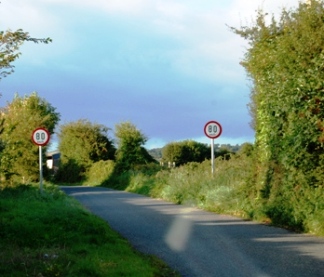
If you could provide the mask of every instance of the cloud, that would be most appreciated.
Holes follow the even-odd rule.
[[[287,9],[293,8],[298,6],[299,0],[282,0],[278,1],[270,0],[248,0],[250,1],[232,0],[229,7],[229,12],[228,16],[233,25],[237,27],[241,26],[241,24],[246,25],[246,24],[250,25],[255,18],[256,11],[260,9],[270,14],[279,15],[283,8],[289,8]]]
[[[45,65],[48,59],[55,59],[71,51],[75,45],[73,38],[74,35],[66,28],[65,21],[58,17],[57,14],[52,12],[46,1],[30,0],[31,1],[19,0],[3,0],[0,5],[0,20],[3,30],[10,29],[14,31],[18,29],[22,29],[30,34],[31,37],[40,38],[45,38],[49,37],[53,39],[53,43],[47,45],[30,43],[25,43],[21,48],[24,57],[22,61],[18,60],[18,63],[25,61],[31,64]]]
[[[55,45],[41,49],[36,62],[40,63],[51,56],[67,55],[78,50],[84,42],[79,41],[76,37],[78,21],[82,20],[83,24],[93,25],[96,29],[101,28],[93,21],[96,16],[104,27],[104,17],[106,17],[108,29],[111,19],[132,29],[134,34],[138,34],[140,29],[147,31],[147,37],[143,39],[141,34],[137,37],[125,37],[118,54],[114,53],[115,57],[121,57],[120,62],[126,59],[130,62],[150,65],[155,62],[162,62],[180,73],[191,77],[214,82],[225,81],[229,82],[238,76],[242,76],[239,62],[243,55],[244,48],[246,44],[240,37],[232,33],[226,25],[239,26],[240,20],[249,18],[260,5],[273,8],[277,7],[276,1],[261,1],[253,0],[243,4],[241,0],[229,1],[226,5],[209,0],[204,1],[204,5],[195,1],[171,0],[123,0],[94,0],[90,1],[70,0],[10,0],[6,0],[2,5],[0,12],[1,21],[12,28],[22,27],[38,37],[49,36],[53,38]],[[143,45],[151,34],[153,40],[158,36],[165,39],[163,43],[177,46],[160,51],[160,45]],[[129,52],[126,47],[125,41],[133,43]],[[140,52],[142,47],[142,56],[131,55],[132,52]],[[103,37],[98,36],[96,39],[102,44]],[[281,4],[296,2],[287,0]],[[26,55],[29,51],[28,45]]]
[[[90,1],[84,0],[46,0],[46,3],[53,5],[60,5],[71,8],[81,10],[81,9],[86,10],[92,9],[97,11],[104,12],[111,15],[115,15],[142,16],[146,14],[146,11],[150,9],[151,5],[151,1],[147,0],[122,0],[124,1],[116,0],[94,0]],[[33,0],[36,2],[44,2],[41,0]]]
[[[53,28],[57,27],[58,22],[54,16],[48,11],[44,7],[44,5],[37,5],[39,1],[9,0],[3,0],[0,5],[0,18],[1,24],[3,29],[10,29],[15,30],[21,28],[30,32],[32,32],[36,35],[43,35],[47,32]]]
[[[159,46],[152,46],[147,52],[144,48],[142,60],[152,60],[153,55],[161,58],[165,61],[169,60],[168,64],[181,73],[195,78],[215,80],[232,78],[229,67],[238,66],[238,62],[235,45],[239,39],[229,31],[226,25],[226,12],[210,1],[206,1],[209,5],[209,9],[201,8],[195,1],[167,0],[154,1],[148,0],[130,0],[126,1],[112,0],[108,1],[102,0],[83,1],[69,0],[32,0],[28,1],[20,0],[8,0],[2,5],[5,11],[0,15],[5,24],[13,28],[22,27],[30,32],[35,36],[51,36],[54,40],[55,46],[48,46],[53,54],[67,54],[72,51],[77,51],[78,43],[75,33],[75,27],[81,16],[83,22],[87,22],[90,26],[94,24],[93,19],[96,13],[99,18],[108,16],[107,20],[111,20],[111,17],[120,22],[130,22],[133,26],[126,26],[134,29],[133,33],[138,33],[138,29],[143,28],[154,37],[164,37],[165,43],[178,44],[176,48],[163,49],[163,55],[159,53]],[[142,38],[138,37],[137,44],[133,44],[137,53],[143,45]],[[227,54],[226,63],[222,62],[224,58],[224,50]],[[42,55],[38,62],[47,58]],[[98,42],[104,38],[97,37]],[[136,57],[137,61],[142,57]],[[3,14],[8,15],[3,18]],[[26,51],[28,55],[28,46]]]

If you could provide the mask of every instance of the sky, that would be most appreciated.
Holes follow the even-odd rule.
[[[271,14],[277,14],[285,7],[289,9],[297,7],[299,0],[106,0],[2,0],[0,6],[0,30],[15,30],[20,28],[29,32],[32,37],[41,38],[50,37],[54,41],[47,45],[43,44],[25,43],[20,50],[22,54],[15,64],[15,72],[0,81],[0,107],[12,101],[16,92],[21,96],[28,95],[35,91],[55,108],[61,115],[60,125],[81,119],[87,119],[94,123],[102,124],[112,129],[109,135],[113,139],[113,130],[115,125],[129,120],[149,138],[145,146],[149,149],[162,147],[168,143],[190,139],[209,144],[210,139],[205,136],[204,127],[208,121],[214,120],[220,123],[223,131],[220,137],[214,140],[215,143],[233,145],[254,141],[254,131],[250,126],[251,118],[247,106],[249,99],[251,84],[244,69],[240,64],[248,45],[246,41],[231,31],[229,27],[251,26],[259,8]],[[58,144],[55,135],[52,139],[54,147]]]

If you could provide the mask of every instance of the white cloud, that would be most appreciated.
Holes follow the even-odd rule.
[[[217,81],[237,77],[238,64],[243,55],[245,43],[240,37],[232,33],[226,25],[239,26],[241,22],[248,21],[255,15],[255,10],[263,6],[265,10],[275,11],[282,6],[293,6],[297,4],[298,0],[284,0],[280,1],[266,0],[255,0],[243,1],[239,0],[229,1],[213,1],[205,0],[203,4],[195,1],[171,0],[108,0],[28,0],[4,0],[1,5],[0,14],[2,26],[6,26],[14,29],[22,27],[34,36],[38,37],[51,36],[55,42],[55,46],[49,47],[54,54],[67,53],[76,47],[78,42],[74,36],[73,30],[69,30],[69,22],[79,20],[77,11],[90,11],[92,16],[97,13],[101,16],[106,13],[110,16],[121,18],[126,21],[132,18],[133,22],[139,21],[155,35],[159,34],[169,40],[177,41],[181,46],[174,49],[169,49],[165,56],[170,58],[170,64],[182,73],[193,77]],[[59,13],[60,9],[69,15],[69,18],[65,18]],[[91,17],[80,20],[91,22]]]
[[[168,0],[169,1],[164,0],[156,1],[156,10],[159,14],[160,17],[166,18],[179,21],[184,19],[188,10],[187,6],[183,5],[176,1],[172,1]]]
[[[137,63],[139,58],[145,63],[145,59],[151,60],[155,54],[169,60],[167,64],[182,74],[195,78],[214,82],[235,80],[243,82],[242,69],[238,64],[242,58],[246,42],[237,35],[233,34],[225,24],[238,27],[245,22],[249,24],[255,16],[255,10],[262,7],[267,11],[276,12],[284,6],[292,7],[298,5],[298,0],[283,0],[279,1],[267,0],[253,0],[245,1],[237,0],[219,1],[205,0],[203,4],[195,1],[171,0],[90,0],[4,0],[0,8],[0,20],[3,26],[14,29],[22,27],[36,37],[52,37],[54,41],[52,45],[41,47],[36,58],[33,46],[26,46],[25,56],[37,63],[46,62],[46,57],[65,55],[70,52],[77,51],[80,42],[71,26],[71,22],[76,25],[79,20],[91,24],[92,16],[97,14],[101,17],[106,14],[110,17],[122,19],[125,23],[130,20],[143,23],[135,27],[131,22],[129,28],[139,28],[143,26],[155,36],[161,36],[165,38],[165,43],[172,41],[177,42],[178,47],[166,49],[162,54],[160,49],[142,49],[142,40],[135,44],[133,51]],[[89,17],[79,18],[79,10],[86,16],[89,9]],[[60,9],[64,11],[64,15],[60,14]],[[102,38],[98,37],[98,44]],[[141,53],[141,57],[136,51]]]
[[[84,8],[89,8],[125,19],[127,21],[130,15],[133,20],[141,21],[152,34],[157,35],[164,36],[166,41],[177,41],[180,46],[174,49],[168,49],[164,56],[170,59],[170,64],[175,69],[194,78],[206,79],[215,81],[226,79],[232,79],[236,74],[231,68],[235,67],[238,68],[239,56],[236,45],[238,44],[239,38],[232,34],[226,26],[227,20],[224,4],[221,8],[218,3],[207,1],[209,3],[208,7],[202,7],[193,1],[170,1],[162,0],[158,1],[138,0],[121,1],[117,0],[109,1],[99,0],[87,1],[65,0],[47,0],[52,4],[58,4],[79,9]],[[145,53],[152,53],[151,50]],[[140,42],[137,46],[141,47]]]
[[[228,15],[231,20],[235,25],[232,25],[238,27],[242,24],[249,24],[255,19],[256,11],[260,9],[270,14],[279,14],[283,8],[289,8],[287,9],[293,8],[298,6],[299,0],[251,0],[247,1],[235,0],[232,1],[228,8],[229,13]]]
[[[201,13],[196,13],[194,5],[186,10],[187,13],[182,22],[178,23],[178,27],[172,29],[170,33],[181,40],[185,40],[185,47],[181,49],[175,54],[174,63],[177,68],[189,75],[217,82],[224,80],[232,81],[234,78],[237,82],[240,75],[242,76],[242,69],[238,64],[243,57],[247,42],[237,35],[231,32],[229,27],[239,27],[246,24],[250,25],[255,17],[257,9],[262,8],[270,13],[279,14],[283,7],[293,8],[297,6],[298,0],[271,1],[269,0],[257,0],[245,1],[237,0],[231,1],[227,7],[216,2]],[[243,81],[241,77],[240,81]]]
[[[84,0],[44,0],[41,2],[45,2],[54,5],[60,5],[77,9],[93,9],[101,12],[105,12],[110,14],[121,15],[126,15],[139,16],[144,14],[150,7],[152,1],[146,0],[122,0],[124,1],[116,0],[90,0],[92,1]],[[42,0],[33,0],[36,1],[40,1]]]
[[[151,138],[153,139],[149,139],[145,145],[145,148],[149,149],[160,148],[164,147],[167,143],[165,140],[157,138]]]
[[[26,43],[22,46],[23,60],[33,64],[46,64],[46,59],[57,57],[69,52],[75,46],[73,36],[66,27],[64,21],[58,14],[51,11],[51,7],[47,5],[49,1],[29,0],[31,1],[19,0],[4,0],[0,5],[0,20],[3,30],[11,29],[12,30],[22,29],[30,34],[31,37],[40,38],[45,38],[49,37],[53,39],[53,43],[48,44],[46,46],[42,44],[36,45],[32,43]]]
[[[45,5],[36,5],[38,1],[32,1],[28,2],[23,0],[4,0],[0,5],[0,18],[1,24],[3,29],[10,29],[15,30],[21,28],[30,32],[36,33],[36,35],[41,35],[47,32],[51,29],[58,25],[55,17],[43,7]]]

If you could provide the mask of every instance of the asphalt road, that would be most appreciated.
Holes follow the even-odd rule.
[[[279,228],[275,228],[236,218],[202,211],[198,209],[174,204],[134,194],[102,188],[86,187],[62,187],[62,190],[82,203],[88,210],[106,220],[112,228],[128,239],[135,248],[142,252],[155,255],[162,259],[183,276],[248,277],[304,277],[324,276],[324,238],[318,238],[311,236],[293,233]]]

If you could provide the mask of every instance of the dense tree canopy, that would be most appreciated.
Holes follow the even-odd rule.
[[[39,175],[38,156],[38,147],[33,144],[31,140],[31,137],[33,130],[39,127],[44,127],[52,134],[57,123],[58,123],[60,116],[56,111],[57,110],[44,99],[40,98],[37,93],[32,93],[31,95],[22,97],[16,94],[12,102],[2,109],[1,113],[3,120],[3,129],[0,136],[3,146],[3,150],[1,154],[1,171],[4,178],[19,182],[37,181]],[[45,146],[43,150],[47,150]]]
[[[112,160],[114,159],[115,151],[112,141],[108,136],[108,132],[109,128],[100,124],[92,123],[87,120],[79,120],[77,121],[68,123],[60,126],[60,130],[58,135],[59,139],[59,148],[61,155],[61,165],[58,177],[63,181],[74,182],[82,180],[86,171],[90,168],[93,163],[100,161]]]
[[[195,140],[183,140],[185,141],[173,142],[169,143],[162,148],[162,156],[161,161],[168,163],[175,163],[176,166],[182,165],[186,163],[193,162],[202,162],[207,159],[211,159],[211,147],[210,145],[194,141]],[[214,157],[216,158],[221,157],[225,159],[229,159],[232,153],[236,153],[240,149],[240,145],[220,144],[214,144]]]
[[[209,158],[209,160],[211,155],[210,152],[210,148],[208,145],[191,140],[184,140],[186,141],[168,143],[162,150],[162,160],[165,162],[174,162],[178,166],[190,162],[201,162]]]
[[[300,2],[297,8],[289,10],[283,9],[281,15],[277,20],[274,16],[268,20],[267,14],[262,11],[258,11],[256,20],[251,27],[245,26],[232,30],[250,42],[242,63],[253,83],[253,87],[251,95],[251,105],[256,134],[256,151],[257,155],[256,166],[256,178],[255,182],[259,195],[269,202],[268,207],[277,207],[271,211],[279,220],[284,221],[292,217],[297,221],[301,220],[303,213],[297,216],[292,203],[303,194],[310,193],[318,193],[318,188],[323,187],[324,175],[324,54],[324,2],[312,0],[307,4]]]
[[[120,168],[125,169],[130,169],[136,165],[149,163],[154,161],[154,160],[143,146],[146,142],[147,138],[135,125],[130,122],[123,122],[116,125],[115,128],[115,135],[117,144],[117,148],[116,159]]]

